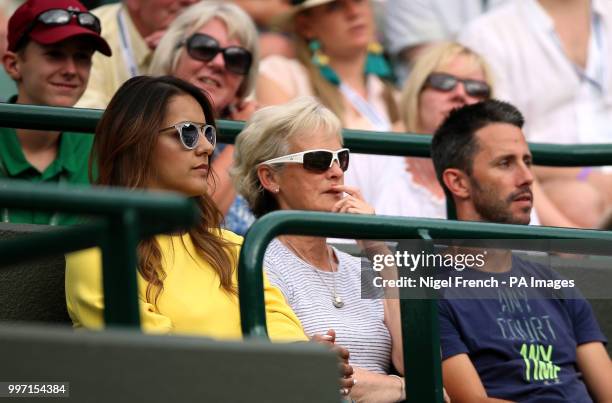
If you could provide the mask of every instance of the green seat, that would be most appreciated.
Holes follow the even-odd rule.
[[[0,321],[22,321],[49,322],[70,324],[71,322],[67,312],[65,298],[65,260],[63,254],[51,257],[32,260],[13,265],[0,267]],[[52,227],[23,224],[0,223],[0,240],[11,238],[17,235],[51,230]]]
[[[218,342],[201,338],[144,335],[136,331],[107,330],[102,332],[73,331],[46,326],[0,326],[0,380],[5,381],[70,381],[70,401],[85,403],[112,402],[116,403],[221,402],[245,403],[249,402],[284,403],[339,402],[339,378],[337,358],[322,346],[311,343],[274,344],[267,342]]]

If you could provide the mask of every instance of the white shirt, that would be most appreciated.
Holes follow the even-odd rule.
[[[345,174],[345,183],[350,186],[355,186],[360,189],[365,200],[374,207],[377,215],[384,215],[446,219],[446,208],[445,199],[434,196],[428,189],[415,183],[410,173],[406,171],[406,157],[362,154],[352,154],[349,168]]]
[[[507,0],[386,0],[386,18],[384,26],[385,40],[385,46],[393,56],[397,56],[403,49],[427,43],[446,40],[453,40],[458,32],[468,23],[475,18]],[[409,74],[405,65],[399,61],[395,64],[396,72],[402,83]]]
[[[470,21],[504,0],[491,0],[487,1],[479,0],[386,0],[386,27],[385,34],[389,47],[389,51],[394,54],[405,48],[429,42],[451,39]]]
[[[414,182],[411,173],[407,171],[406,157],[363,154],[351,154],[349,168],[346,172],[344,181],[346,185],[358,187],[361,191],[364,198],[375,210],[377,215],[384,215],[419,218],[428,218],[447,219],[445,198],[440,198],[431,193],[427,188]],[[530,225],[541,225],[534,207],[531,212],[531,218]]]
[[[612,2],[608,0],[592,0],[593,20],[586,70],[579,68],[565,55],[551,18],[536,0],[514,0],[473,21],[460,35],[458,40],[481,54],[491,65],[495,74],[496,96],[517,106],[526,119],[525,130],[528,141],[559,144],[612,142],[612,79],[610,37],[612,33]]]

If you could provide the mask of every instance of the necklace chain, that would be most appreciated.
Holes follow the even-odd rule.
[[[290,249],[293,253],[297,255],[300,259],[309,264],[313,267],[317,275],[321,281],[325,286],[332,294],[332,304],[338,309],[342,308],[345,304],[341,297],[338,294],[336,288],[335,276],[337,271],[334,271],[333,260],[332,255],[333,249],[330,251],[331,248],[326,245],[326,248],[330,271],[332,274],[332,278],[333,292],[329,286],[320,273],[320,270],[313,265],[300,253],[298,249],[285,238],[284,237],[284,242]]]

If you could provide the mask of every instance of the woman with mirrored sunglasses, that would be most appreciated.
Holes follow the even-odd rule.
[[[242,238],[219,227],[222,216],[207,192],[210,160],[216,141],[214,111],[208,97],[198,88],[177,78],[166,76],[156,78],[140,76],[127,81],[113,97],[98,125],[94,145],[94,153],[99,172],[98,185],[127,187],[136,191],[172,191],[194,199],[199,210],[200,221],[191,229],[142,241],[138,246],[138,293],[143,331],[153,333],[175,333],[204,335],[221,339],[238,339],[242,337],[237,292],[237,261]],[[94,248],[67,255],[66,288],[68,310],[75,327],[97,329],[103,327],[103,299],[100,249]],[[268,331],[273,340],[307,340],[299,321],[278,291],[265,280],[265,291]]]
[[[359,259],[327,245],[326,238],[302,236],[281,236],[271,242],[265,254],[264,266],[271,282],[279,288],[300,319],[307,334],[312,337],[325,337],[349,349],[357,383],[350,394],[351,398],[358,401],[394,402],[405,398],[403,378],[388,375],[392,363],[402,373],[403,363],[397,300],[362,299],[360,282],[361,264]],[[238,190],[246,199],[257,217],[276,210],[303,210],[360,214],[374,214],[373,208],[365,202],[358,188],[344,185],[344,174],[352,162],[349,150],[342,147],[341,122],[330,110],[311,97],[301,97],[285,104],[263,108],[256,112],[236,140],[235,166],[231,172]]]
[[[458,43],[446,42],[433,47],[418,58],[404,87],[401,99],[401,116],[407,131],[428,134],[433,133],[452,109],[484,100],[494,95],[492,74],[489,66],[480,55]],[[422,158],[406,158],[395,171],[403,172],[385,187],[399,186],[400,181],[409,185],[395,189],[392,195],[396,200],[401,199],[399,203],[386,204],[384,198],[392,197],[381,193],[381,203],[374,203],[380,214],[417,216],[439,218],[446,218],[446,210],[444,193],[438,183],[431,160]],[[532,223],[556,226],[576,226],[552,204],[537,182],[534,182],[534,200],[536,208],[532,210]]]
[[[217,118],[237,120],[246,120],[255,109],[255,102],[245,100],[254,87],[258,63],[258,41],[256,28],[248,15],[237,6],[228,2],[206,1],[195,4],[183,11],[169,27],[155,51],[151,65],[150,75],[171,75],[184,79],[209,94],[212,100]],[[225,217],[225,226],[235,232],[244,234],[254,219],[244,199],[237,196],[228,174],[232,162],[233,145],[219,145],[215,153],[212,165],[216,177],[210,188],[213,199]]]

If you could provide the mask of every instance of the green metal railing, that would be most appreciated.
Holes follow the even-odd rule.
[[[10,127],[34,129],[59,130],[93,133],[103,110],[52,107],[10,104],[0,104],[0,127]],[[430,151],[431,136],[418,134],[375,132],[343,129],[344,144],[354,152],[376,154],[424,157],[429,157]],[[612,144],[572,145],[559,145],[531,143],[530,147],[536,164],[554,166],[598,166],[612,164]],[[218,124],[219,128],[219,142],[234,143],[235,138],[244,126],[243,122],[220,120]]]
[[[272,239],[280,235],[290,234],[344,238],[392,239],[538,239],[557,240],[589,239],[593,251],[609,250],[612,232],[543,227],[427,219],[414,219],[398,217],[291,211],[282,211],[268,214],[256,221],[249,230],[244,240],[240,255],[238,272],[242,333],[250,337],[267,338],[263,288],[262,263],[267,246]],[[403,300],[401,302],[405,369],[408,394],[408,402],[441,402],[442,398],[439,342],[436,303],[432,300]],[[569,252],[566,246],[563,251]]]
[[[107,188],[58,187],[58,185],[5,180],[0,182],[0,208],[61,212],[90,216],[94,218],[86,223],[2,241],[0,245],[1,264],[7,265],[21,260],[53,254],[61,254],[99,245],[102,250],[105,311],[104,317],[106,325],[131,326],[137,327],[139,323],[139,311],[137,295],[136,270],[137,265],[136,248],[139,240],[164,232],[169,232],[190,227],[199,219],[198,211],[192,200],[168,193],[149,193]]]
[[[27,239],[0,242],[0,257],[10,259],[47,253],[62,253],[101,243],[103,248],[104,270],[104,287],[106,306],[105,319],[108,324],[138,324],[137,300],[135,296],[135,250],[138,239],[176,226],[185,226],[194,222],[193,205],[180,198],[153,201],[150,195],[138,195],[131,192],[101,193],[92,189],[76,192],[39,185],[20,185],[16,187],[13,182],[9,188],[0,189],[0,207],[19,208],[91,214],[106,218],[102,221],[34,236]],[[523,238],[612,240],[612,234],[607,232],[436,220],[315,213],[275,212],[257,221],[248,232],[240,255],[239,272],[240,303],[243,332],[251,337],[267,337],[265,319],[261,265],[266,246],[274,237],[284,234],[318,235],[354,238],[360,234],[369,239],[406,238]],[[441,377],[437,331],[437,307],[431,300],[402,300],[405,366],[409,402],[428,402],[441,401]],[[8,127],[93,133],[103,111],[96,110],[0,104],[0,127]],[[344,129],[343,134],[345,145],[355,152],[375,154],[426,157],[430,156],[431,136],[412,134],[370,132]],[[554,166],[587,166],[612,165],[612,144],[584,145],[556,145],[531,143],[530,147],[536,164]],[[219,120],[219,142],[233,143],[245,123]],[[174,221],[164,218],[164,226],[148,227],[153,220],[143,218],[159,208],[168,209],[168,216],[183,217]],[[28,245],[28,253],[12,251],[18,245]],[[72,197],[81,198],[85,194],[89,203],[78,204]],[[61,241],[53,241],[53,234],[62,235]],[[114,245],[120,252],[116,255],[109,252]],[[116,293],[110,293],[114,285]]]

